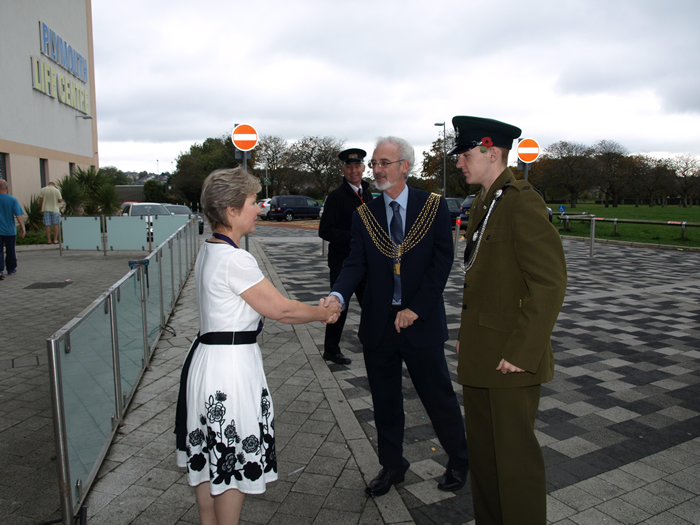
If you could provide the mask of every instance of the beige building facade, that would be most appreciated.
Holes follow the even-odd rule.
[[[24,207],[50,181],[56,182],[74,173],[76,168],[99,167],[95,95],[94,54],[93,49],[91,0],[34,1],[0,0],[0,177],[8,181],[10,192]]]

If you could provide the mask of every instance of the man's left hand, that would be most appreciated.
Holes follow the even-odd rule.
[[[398,312],[396,316],[395,323],[395,328],[399,334],[402,328],[406,328],[412,325],[417,318],[418,320],[418,315],[409,309],[405,309]]]
[[[510,363],[502,358],[496,370],[501,372],[503,374],[513,373],[520,372],[524,372],[526,371]]]

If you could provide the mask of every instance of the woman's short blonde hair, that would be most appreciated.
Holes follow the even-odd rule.
[[[212,230],[215,230],[218,225],[230,226],[227,216],[226,209],[230,207],[238,211],[242,209],[247,198],[258,193],[261,189],[261,185],[258,179],[241,166],[233,169],[222,169],[213,171],[205,180],[202,189],[200,200],[202,210],[208,221]]]

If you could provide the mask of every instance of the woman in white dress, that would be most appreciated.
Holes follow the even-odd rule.
[[[202,525],[238,524],[245,493],[264,493],[266,483],[277,480],[273,407],[264,372],[262,355],[255,338],[262,328],[261,316],[290,324],[304,323],[313,321],[334,322],[339,315],[339,307],[312,306],[283,297],[263,275],[252,255],[239,248],[241,236],[255,231],[255,222],[260,211],[254,199],[261,187],[257,179],[241,168],[211,172],[203,184],[201,205],[214,233],[200,248],[195,267],[195,276],[201,333],[191,347],[183,367],[176,420],[178,466],[188,468],[188,483],[194,487]]]

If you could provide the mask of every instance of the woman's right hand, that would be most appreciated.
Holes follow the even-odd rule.
[[[328,298],[324,298],[319,300],[319,307],[323,309],[323,313],[324,317],[323,323],[324,325],[331,324],[335,323],[338,319],[342,310],[340,302],[336,300],[328,300]]]

